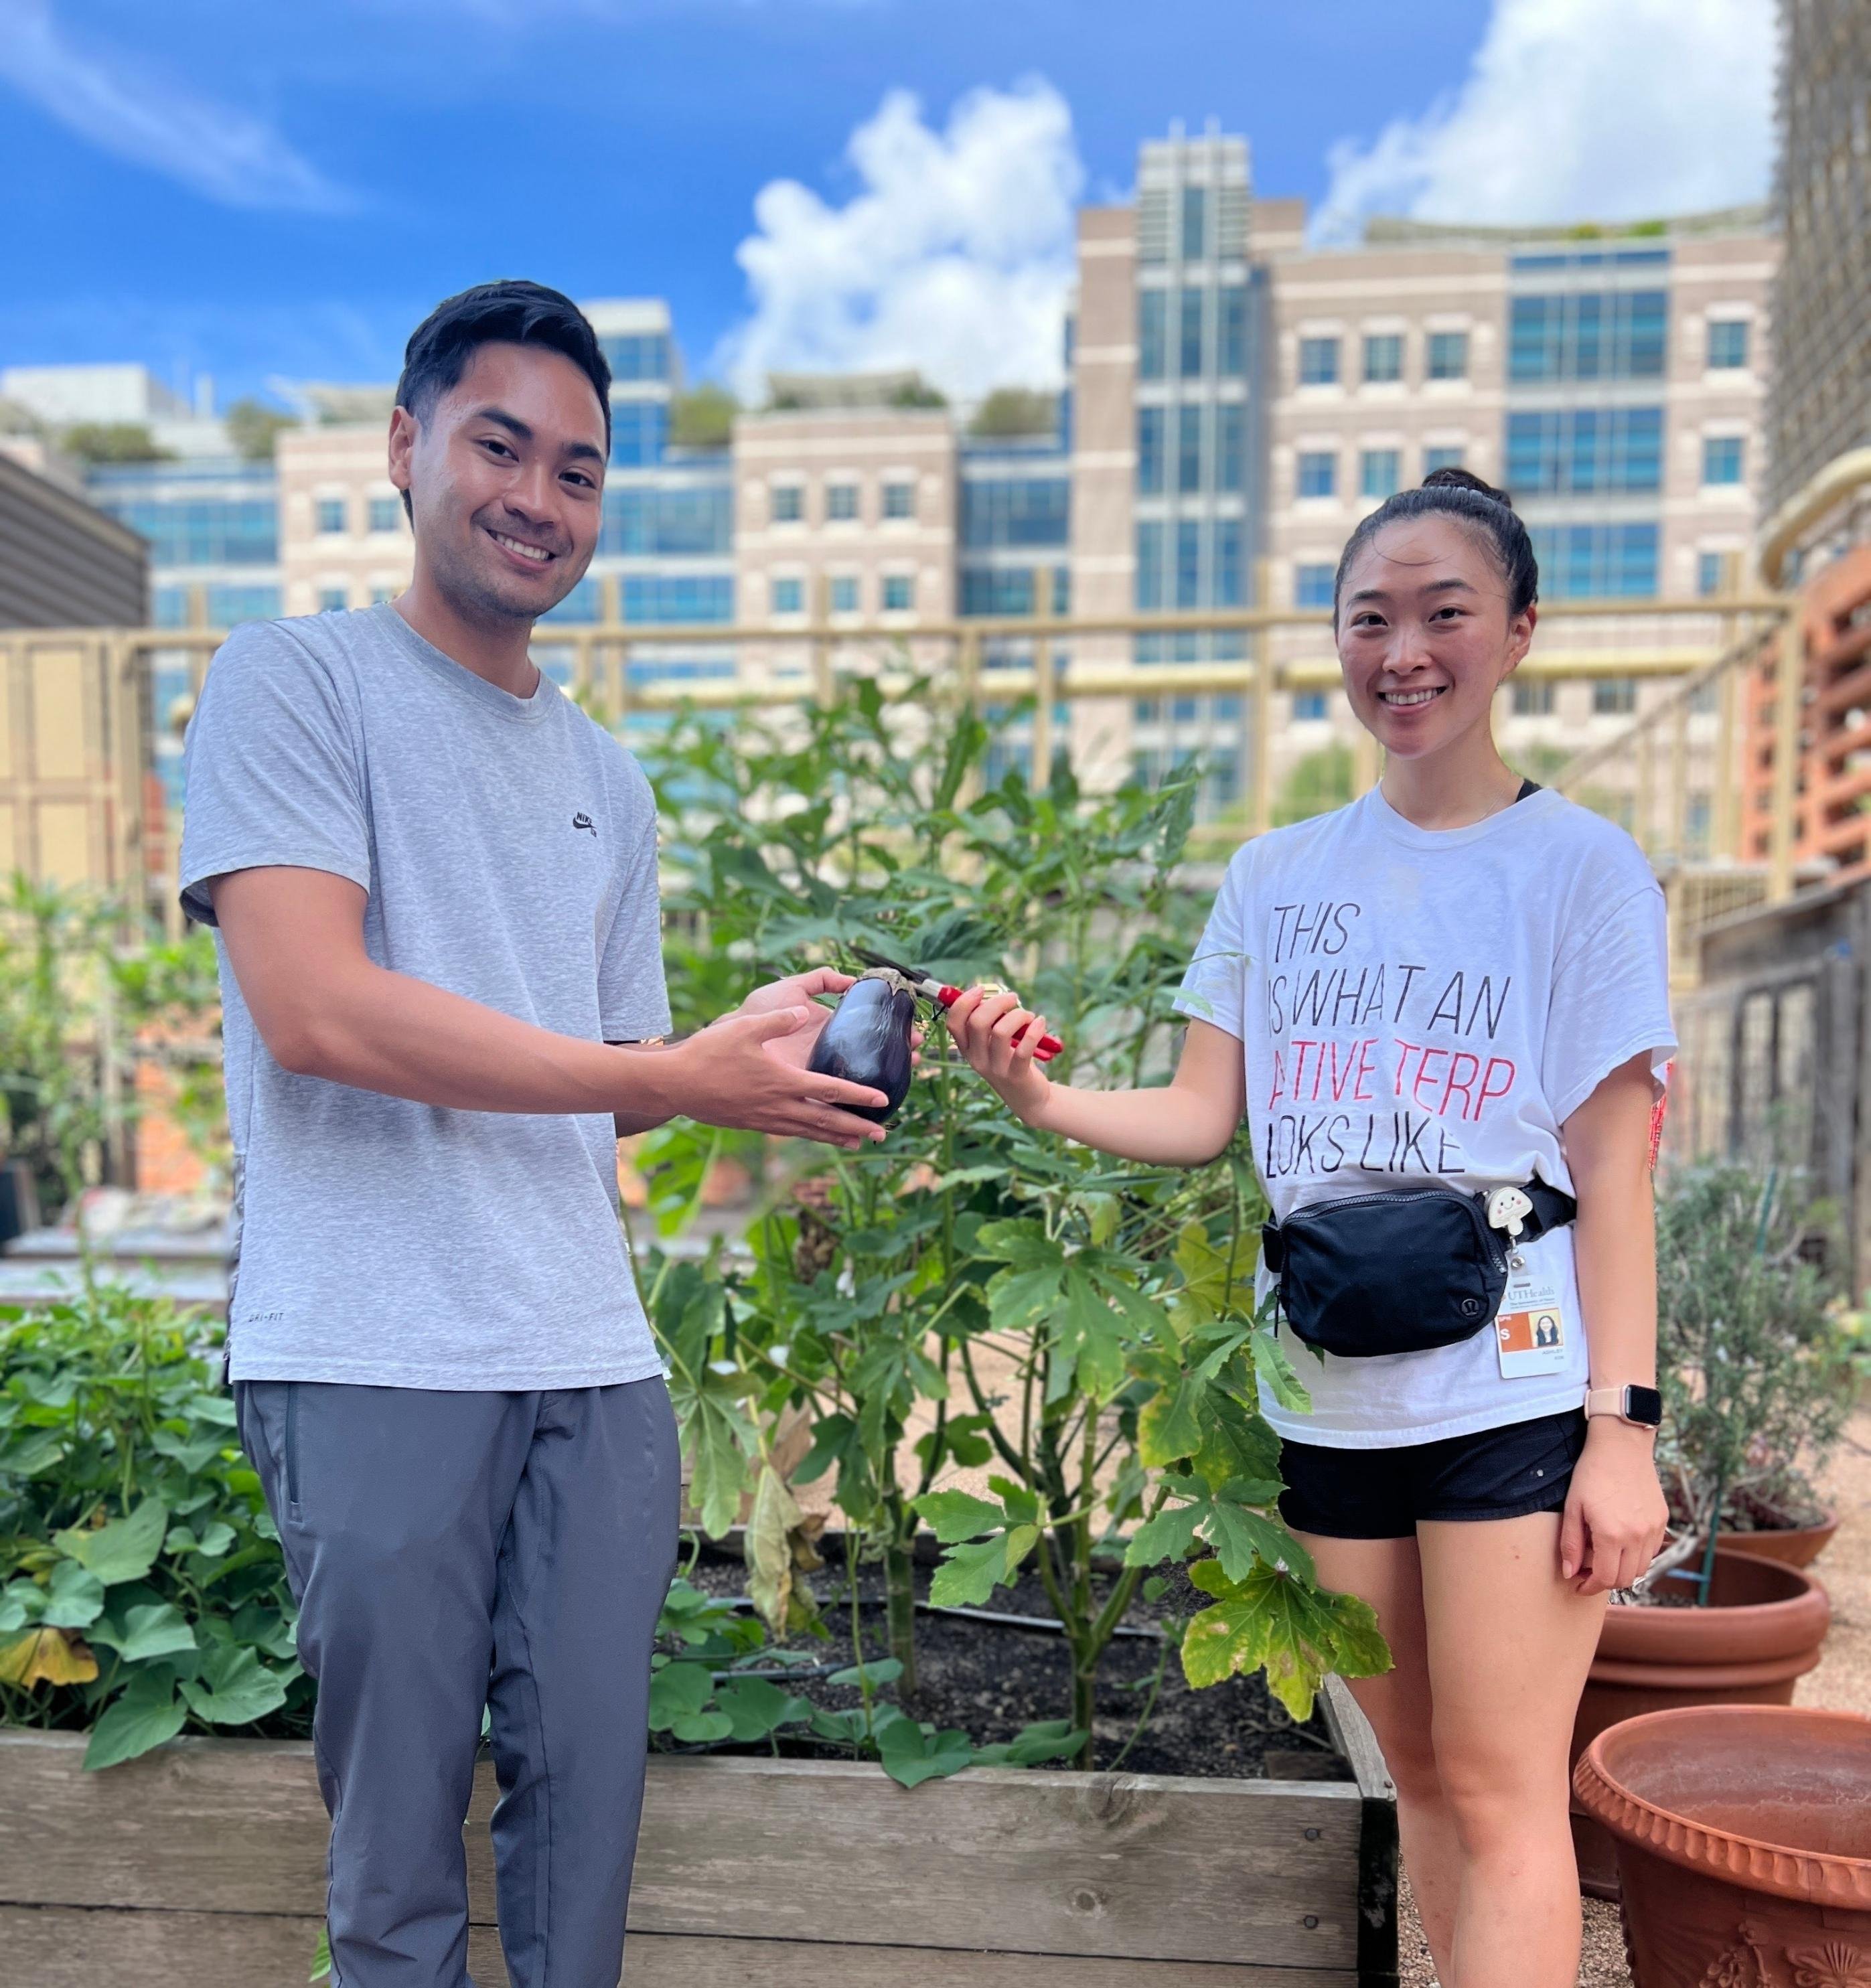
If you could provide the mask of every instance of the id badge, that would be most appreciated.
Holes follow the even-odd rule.
[[[1565,1372],[1568,1366],[1567,1323],[1559,1283],[1556,1278],[1523,1271],[1511,1276],[1496,1324],[1497,1358],[1502,1378],[1511,1379]]]

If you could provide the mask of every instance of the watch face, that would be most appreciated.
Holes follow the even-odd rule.
[[[1630,1422],[1647,1427],[1660,1427],[1663,1417],[1663,1398],[1660,1391],[1654,1388],[1632,1384],[1625,1389],[1625,1418]]]

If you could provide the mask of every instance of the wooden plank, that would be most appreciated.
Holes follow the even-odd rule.
[[[902,1988],[908,1982],[923,1988],[1358,1988],[1355,1976],[1347,1971],[992,1954],[898,1947],[856,1947],[821,1942],[699,1938],[632,1932],[627,1943],[624,1988]],[[490,1928],[471,1929],[469,1959],[473,1979],[485,1988],[509,1988],[496,1937]]]
[[[1362,1801],[1357,1913],[1358,1934],[1357,1976],[1360,1988],[1394,1988],[1399,1966],[1398,1908],[1399,1847],[1396,1794],[1374,1732],[1342,1679],[1329,1675],[1321,1695],[1324,1717],[1334,1743],[1353,1769]]]
[[[60,1908],[40,1909],[0,1905],[0,1973],[19,1988],[306,1988],[321,1922],[315,1919],[262,1915]]]
[[[630,1923],[644,1932],[1111,1958],[1352,1969],[1357,1963],[1364,1800],[1352,1784],[1189,1780],[990,1769],[905,1792],[871,1767],[835,1763],[665,1757],[651,1761]],[[83,1774],[79,1736],[0,1733],[0,1901],[15,1905],[110,1905],[316,1916],[323,1910],[326,1824],[305,1745],[263,1741],[184,1740],[97,1777]],[[496,1790],[483,1766],[468,1828],[471,1918],[494,1922],[492,1857],[485,1826]]]
[[[720,1756],[653,1760],[632,1893],[630,1925],[648,1932],[1105,1957],[1353,1969],[1359,1944],[1356,1898],[1364,1804],[1354,1784],[1212,1780],[986,1769],[906,1792],[869,1766]],[[492,1859],[482,1822],[492,1804],[491,1778],[479,1782],[469,1833],[471,1917],[493,1920]]]

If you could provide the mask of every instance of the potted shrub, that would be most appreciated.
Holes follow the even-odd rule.
[[[1808,1224],[1784,1173],[1772,1169],[1763,1178],[1725,1164],[1685,1171],[1670,1181],[1658,1203],[1659,1368],[1666,1408],[1658,1464],[1680,1529],[1643,1603],[1609,1608],[1574,1729],[1574,1760],[1607,1727],[1648,1711],[1704,1703],[1791,1704],[1795,1680],[1817,1665],[1830,1613],[1823,1588],[1799,1567],[1726,1548],[1724,1523],[1739,1510],[1787,1509],[1788,1500],[1811,1495],[1802,1470],[1820,1466],[1836,1441],[1852,1398],[1845,1344],[1824,1277],[1801,1252]],[[1575,1806],[1575,1831],[1585,1888],[1601,1895],[1616,1895],[1609,1839]]]
[[[1648,1713],[1599,1735],[1577,1767],[1575,1786],[1581,1802],[1614,1840],[1635,1988],[1673,1988],[1682,1983],[1758,1984],[1758,1988],[1853,1988],[1871,1978],[1871,1721],[1855,1714],[1786,1707],[1705,1706]]]

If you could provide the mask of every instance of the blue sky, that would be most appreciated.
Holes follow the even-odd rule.
[[[205,367],[226,399],[276,376],[388,378],[408,328],[435,298],[492,273],[530,274],[580,296],[663,294],[692,368],[878,360],[939,277],[955,308],[929,363],[967,388],[1027,363],[1017,334],[998,360],[966,356],[1000,337],[1010,313],[1051,311],[1070,200],[1122,196],[1141,138],[1213,116],[1250,137],[1259,191],[1430,212],[1457,198],[1487,218],[1568,201],[1601,208],[1706,203],[1764,187],[1765,81],[1726,73],[1761,64],[1771,0],[303,0],[294,8],[207,0],[0,0],[0,363],[140,358],[165,375]],[[1562,70],[1565,128],[1610,114],[1613,159],[1513,157],[1516,90]],[[1618,42],[1648,21],[1650,87],[1660,44],[1681,34],[1690,116],[1660,134],[1628,90],[1605,93],[1646,51]],[[735,252],[760,233],[766,290],[756,294]],[[1015,239],[982,218],[998,202]],[[862,157],[894,157],[880,180]]]

